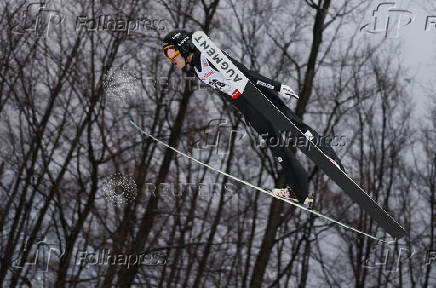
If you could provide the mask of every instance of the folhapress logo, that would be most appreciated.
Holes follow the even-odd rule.
[[[372,14],[373,18],[373,22],[366,24],[360,28],[360,31],[366,31],[364,32],[375,34],[384,33],[385,37],[394,38],[398,38],[400,29],[412,23],[415,18],[412,12],[408,10],[402,9],[396,9],[396,2],[381,2],[377,7]]]
[[[45,239],[44,239],[36,243],[36,247],[35,252],[31,254],[33,259],[30,260],[26,258],[17,257],[16,259],[12,259],[12,267],[16,269],[23,269],[27,266],[33,266],[37,272],[48,272],[50,263],[51,263],[53,256],[59,259],[63,257],[65,252],[57,248],[53,247],[52,248],[53,244],[48,244]]]
[[[59,25],[65,20],[65,16],[60,11],[52,9],[47,9],[45,2],[34,2],[28,4],[22,12],[22,16],[12,29],[12,32],[16,34],[23,34],[27,32],[31,32],[35,33],[39,36],[43,36],[44,31],[48,37],[51,25]]]

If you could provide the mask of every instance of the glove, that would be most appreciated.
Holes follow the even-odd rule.
[[[298,101],[299,97],[289,86],[285,85],[282,84],[280,89],[279,96],[282,101],[286,103],[290,101],[291,96],[297,99]]]

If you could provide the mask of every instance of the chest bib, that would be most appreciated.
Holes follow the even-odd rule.
[[[209,63],[207,59],[204,55],[201,55],[201,71],[199,72],[195,66],[194,68],[198,77],[201,81],[226,94],[230,96],[234,99],[238,98],[241,93],[234,87],[230,83],[220,72],[215,70]]]

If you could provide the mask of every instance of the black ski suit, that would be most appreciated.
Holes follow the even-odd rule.
[[[270,120],[265,118],[258,111],[259,107],[254,107],[241,96],[236,103],[230,96],[230,92],[225,93],[221,91],[224,84],[220,82],[220,78],[212,80],[208,79],[209,83],[204,80],[212,74],[216,73],[225,78],[203,55],[203,59],[199,51],[195,51],[190,64],[194,69],[196,74],[199,79],[215,88],[223,98],[237,108],[244,116],[245,121],[255,129],[267,143],[275,158],[282,166],[287,185],[294,190],[297,198],[302,204],[308,195],[308,174],[300,163],[296,160],[293,152],[285,145],[269,145],[269,143],[276,143],[281,136],[276,133]],[[226,53],[229,58],[238,69],[279,109],[304,133],[308,130],[311,132],[315,139],[319,139],[318,133],[299,119],[283,102],[278,95],[278,91],[280,91],[281,83],[267,78],[254,71],[251,71],[242,64],[231,57]],[[339,161],[333,149],[324,143],[320,147],[324,152],[332,158]]]

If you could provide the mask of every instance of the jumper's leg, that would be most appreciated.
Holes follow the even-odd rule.
[[[306,124],[301,121],[288,107],[283,107],[281,109],[290,120],[297,126],[299,130],[303,132],[308,139],[310,138],[320,149],[327,156],[342,170],[345,172],[345,170],[339,158],[333,148],[326,142],[326,138],[321,136],[312,128]]]
[[[295,158],[291,150],[287,147],[281,144],[279,145],[268,145],[271,150],[275,160],[280,164],[283,169],[284,177],[285,175],[286,184],[295,191],[296,197],[300,203],[304,203],[304,202],[308,195],[308,175],[304,168]],[[264,140],[268,141],[272,138],[270,137]]]

